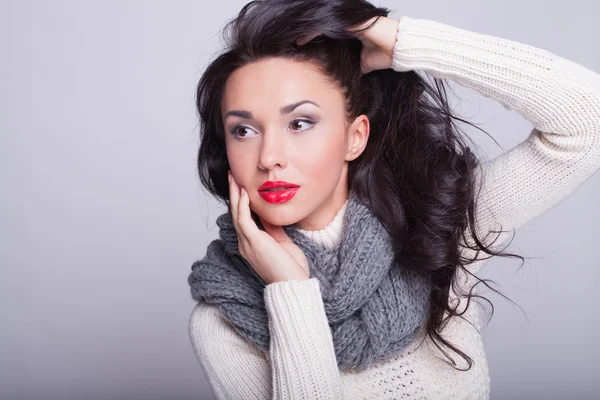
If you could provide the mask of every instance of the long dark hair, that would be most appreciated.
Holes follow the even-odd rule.
[[[199,81],[197,89],[197,108],[199,113],[201,141],[198,156],[198,171],[201,184],[215,197],[229,207],[228,164],[220,105],[225,83],[233,71],[246,64],[267,57],[278,57],[315,63],[326,76],[339,85],[345,95],[348,122],[362,114],[368,115],[370,123],[370,135],[364,153],[349,164],[349,187],[379,217],[394,240],[395,262],[405,268],[411,268],[429,277],[433,284],[426,331],[438,348],[448,356],[435,341],[440,342],[459,354],[472,366],[472,358],[443,338],[440,333],[451,316],[462,316],[466,310],[461,312],[449,303],[450,287],[457,295],[467,297],[467,308],[473,296],[484,299],[493,307],[489,300],[473,292],[475,285],[466,294],[455,278],[460,267],[488,287],[506,297],[464,267],[477,260],[481,251],[493,256],[523,257],[509,253],[497,252],[487,247],[476,235],[477,168],[479,161],[467,145],[455,120],[476,126],[453,115],[449,108],[444,80],[433,79],[431,84],[414,71],[398,72],[391,69],[378,70],[362,75],[360,68],[361,41],[348,33],[348,29],[376,17],[387,16],[390,10],[376,7],[363,0],[266,0],[250,2],[243,7],[236,18],[225,25],[222,34],[227,48],[209,65]],[[324,34],[302,46],[296,46],[296,40],[314,32]],[[476,252],[472,259],[466,258],[461,251],[462,245]],[[475,243],[461,242],[468,231]],[[457,363],[449,357],[452,367]]]

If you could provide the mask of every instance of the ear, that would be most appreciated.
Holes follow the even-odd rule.
[[[370,131],[370,125],[368,117],[364,114],[357,116],[348,129],[347,134],[348,144],[345,159],[347,161],[352,161],[360,156],[366,147]]]

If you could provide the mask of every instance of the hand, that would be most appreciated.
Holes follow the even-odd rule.
[[[393,50],[396,40],[398,24],[398,20],[384,16],[379,17],[374,17],[362,24],[353,27],[348,31],[362,42],[363,46],[361,53],[361,74],[365,74],[375,70],[391,68],[393,54]],[[301,46],[307,43],[322,33],[316,32],[296,41],[297,45]],[[356,30],[361,29],[367,26],[378,18],[378,20],[368,29],[362,32],[352,33]]]
[[[261,222],[265,228],[265,231],[260,230],[250,215],[249,197],[246,191],[239,187],[233,175],[229,171],[229,180],[230,202],[233,222],[238,238],[238,248],[241,254],[249,263],[259,276],[268,284],[279,281],[294,280],[305,280],[310,278],[310,272],[308,262],[302,250],[290,239],[281,226],[275,226],[260,218]]]

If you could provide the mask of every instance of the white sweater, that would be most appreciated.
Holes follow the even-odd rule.
[[[524,141],[492,160],[481,164],[485,178],[477,212],[479,236],[502,225],[508,239],[511,231],[545,212],[575,191],[577,187],[600,168],[600,76],[580,65],[543,50],[508,40],[471,32],[429,20],[404,17],[399,18],[397,39],[394,47],[392,69],[399,71],[414,70],[428,72],[431,76],[451,79],[500,102],[508,109],[517,111],[534,126]],[[360,372],[340,372],[337,367],[331,334],[324,308],[318,279],[277,282],[265,286],[264,295],[271,337],[270,350],[265,353],[239,335],[223,316],[217,306],[201,303],[194,308],[189,323],[189,335],[194,351],[217,399],[462,399],[489,399],[490,379],[479,324],[480,306],[472,302],[465,315],[476,327],[460,319],[453,319],[443,332],[446,338],[473,358],[475,365],[467,372],[458,371],[443,361],[445,357],[428,338],[417,348],[417,340],[401,354],[384,363],[376,363],[370,369]],[[328,248],[340,241],[343,207],[333,221],[324,230],[304,233]],[[467,287],[477,282],[462,271],[458,279]],[[484,252],[477,262],[468,267],[475,274],[487,257]],[[443,346],[462,369],[467,366],[466,361]]]

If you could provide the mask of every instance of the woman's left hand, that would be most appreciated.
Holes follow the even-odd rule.
[[[363,48],[361,54],[361,74],[365,74],[375,70],[391,68],[394,47],[396,40],[399,20],[384,16],[380,17],[374,17],[364,23],[351,28],[350,32],[363,43]],[[301,46],[309,42],[322,33],[317,32],[297,40],[296,44]],[[362,32],[353,32],[363,28],[376,21],[370,28]]]
[[[230,204],[233,222],[238,238],[238,248],[240,253],[263,280],[267,284],[281,281],[294,280],[305,280],[310,278],[310,271],[308,262],[303,252],[290,238],[281,226],[273,225],[261,218],[260,219],[265,231],[260,230],[252,218],[248,193],[239,186],[233,175],[229,173]]]

